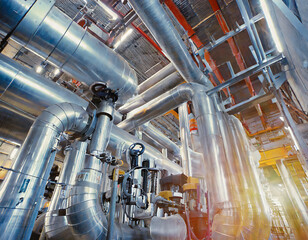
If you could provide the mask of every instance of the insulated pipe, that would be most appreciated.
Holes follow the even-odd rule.
[[[181,148],[182,163],[183,171],[184,174],[191,177],[193,176],[192,171],[192,164],[190,156],[189,140],[191,139],[189,127],[188,109],[186,101],[185,103],[181,104],[179,108],[178,107],[179,115],[179,119],[180,137],[182,145]]]
[[[125,114],[144,104],[157,97],[175,87],[184,81],[180,74],[178,72],[174,72],[150,88],[146,90],[139,95],[133,98],[125,104],[118,109],[119,113]]]
[[[149,30],[172,63],[184,79],[188,82],[193,82],[198,83],[204,85],[207,89],[211,89],[213,87],[208,79],[197,66],[191,57],[188,51],[186,46],[182,40],[179,34],[173,25],[171,19],[170,19],[158,0],[129,0],[132,6],[139,17],[144,23]]]
[[[75,94],[54,82],[43,77],[37,74],[32,70],[20,64],[4,55],[0,54],[0,100],[21,110],[32,115],[37,116],[47,107],[57,103],[66,102],[75,103],[85,108],[88,106],[88,102],[81,98]]]
[[[101,208],[99,200],[99,193],[101,182],[103,179],[102,168],[103,164],[99,157],[106,149],[110,138],[110,129],[112,128],[112,124],[114,112],[114,103],[107,101],[102,101],[97,111],[97,121],[94,133],[93,133],[89,149],[89,155],[87,155],[83,171],[78,173],[75,184],[70,193],[68,204],[66,211],[67,219],[72,232],[71,236],[75,239],[105,239],[107,234],[107,219]],[[128,229],[122,223],[115,226],[115,231],[111,233],[110,239],[148,239],[149,232],[141,228]]]
[[[54,0],[38,0],[36,1],[12,0],[10,1],[2,1],[0,5],[0,30],[5,34],[12,33],[11,38],[23,46],[36,53],[51,63],[57,66],[67,73],[73,76],[77,79],[89,85],[95,82],[102,82],[107,83],[108,87],[114,90],[118,90],[120,102],[123,102],[129,98],[136,92],[137,84],[137,78],[135,72],[124,59],[86,31],[56,7],[54,5]]]
[[[142,93],[159,82],[163,79],[165,78],[176,71],[176,69],[172,63],[170,63],[163,68],[147,79],[139,85],[138,84],[137,90],[138,94],[140,94]]]
[[[0,228],[3,238],[8,239],[29,239],[38,211],[39,202],[44,190],[53,162],[56,151],[56,147],[61,133],[68,130],[78,133],[82,133],[87,130],[90,118],[86,111],[81,107],[75,104],[66,103],[62,103],[57,105],[53,105],[44,110],[36,120],[32,126],[13,166],[11,171],[7,175],[0,189],[0,217],[1,221]]]
[[[55,189],[46,214],[45,219],[45,233],[48,239],[60,239],[62,240],[69,239],[67,234],[70,230],[67,224],[67,218],[61,211],[67,207],[67,200],[70,190],[73,186],[76,177],[78,172],[82,169],[84,163],[86,152],[87,147],[87,143],[83,142],[75,141],[69,148],[66,154],[64,161],[63,169],[61,171],[58,182]],[[61,229],[61,234],[59,234],[59,229]]]
[[[166,158],[161,152],[136,137],[121,129],[114,125],[112,129],[110,140],[108,147],[108,150],[112,150],[113,155],[121,159],[126,159],[126,150],[134,143],[138,142],[142,143],[145,147],[145,151],[142,158],[151,160],[155,164],[153,164],[156,168],[163,169],[167,170],[169,173],[176,174],[182,173],[183,171],[182,167]]]
[[[212,195],[210,196],[212,208],[216,203],[227,202],[230,198],[230,189],[228,189],[228,183],[227,178],[228,174],[225,168],[226,163],[220,163],[226,159],[223,149],[218,148],[222,143],[218,126],[215,108],[210,98],[206,94],[206,87],[193,83],[187,83],[176,87],[157,98],[149,102],[146,106],[146,108],[140,107],[134,115],[118,124],[119,127],[127,131],[130,131],[150,120],[155,118],[165,113],[170,110],[175,108],[182,103],[192,100],[197,113],[196,117],[198,124],[202,129],[201,131],[203,138],[203,156],[212,156],[206,158],[204,162],[208,161],[205,167],[211,169],[207,175],[207,183],[209,184]]]
[[[268,231],[269,221],[265,204],[264,198],[254,193],[263,191],[259,186],[256,175],[253,171],[253,167],[247,158],[250,158],[237,156],[246,149],[239,148],[236,155],[234,151],[234,145],[237,141],[241,141],[241,146],[246,145],[243,133],[239,140],[230,141],[223,135],[228,135],[228,131],[227,127],[230,123],[221,121],[220,113],[215,108],[211,100],[205,93],[205,88],[197,84],[182,84],[150,102],[137,110],[135,114],[118,125],[128,131],[176,107],[180,104],[187,101],[192,100],[196,111],[196,117],[200,133],[200,141],[202,141],[202,147],[205,164],[206,180],[209,193],[211,214],[213,218],[213,235],[214,239],[234,239],[241,234],[246,236],[246,232],[251,228],[255,231],[261,226],[264,231],[250,234],[250,236],[258,236],[264,239],[268,236]],[[235,165],[232,174],[238,174],[237,176],[242,177],[236,183],[251,181],[251,183],[244,187],[234,185],[235,180],[230,179],[229,157],[231,153]],[[245,203],[241,203],[244,198],[237,196],[238,191],[245,196],[245,192],[250,186],[252,187],[253,193]],[[246,166],[242,171],[238,167],[244,164]],[[239,129],[240,127],[237,122],[235,128]],[[250,204],[254,204],[254,208],[252,209]],[[243,179],[242,173],[246,174]]]
[[[86,109],[88,102],[78,96],[70,91],[51,81],[38,75],[32,70],[21,65],[9,58],[1,54],[0,55],[0,121],[0,136],[8,140],[19,143],[22,143],[26,136],[28,131],[36,117],[47,107],[53,104],[64,102],[72,102],[82,106]],[[181,168],[162,155],[158,150],[147,144],[145,153],[151,160],[156,161],[161,168],[164,168],[164,164],[170,170],[174,169],[175,172],[181,172]],[[129,140],[129,143],[125,144],[127,149],[133,142],[138,142],[138,139],[124,131],[119,131],[114,126],[111,137],[114,143],[123,141],[122,136]],[[120,116],[116,111],[114,116],[115,120],[119,120]],[[116,147],[116,144],[112,146]]]
[[[172,141],[165,135],[156,129],[152,124],[148,123],[141,125],[142,132],[143,130],[144,132],[144,133],[157,142],[165,148],[167,148],[172,153],[176,156],[180,156],[180,150],[179,146]]]

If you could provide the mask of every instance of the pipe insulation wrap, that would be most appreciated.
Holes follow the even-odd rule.
[[[202,72],[197,66],[191,57],[181,37],[173,25],[170,19],[165,11],[161,5],[159,0],[128,0],[137,14],[149,30],[172,63],[184,79],[188,82],[193,82],[198,83],[205,86],[207,90],[213,87],[209,80]]]
[[[44,110],[41,114],[35,121],[30,130],[24,143],[21,148],[12,168],[14,171],[9,171],[0,189],[0,220],[0,228],[2,235],[5,239],[27,239],[30,235],[38,212],[37,205],[43,193],[51,168],[53,164],[54,156],[59,137],[62,132],[70,130],[71,132],[81,133],[87,130],[90,118],[85,110],[81,107],[77,105],[68,103],[59,103],[61,104],[51,106]]]
[[[118,103],[123,103],[135,93],[137,88],[137,77],[135,72],[123,58],[90,34],[56,7],[54,5],[54,0],[38,0],[32,5],[23,0],[13,0],[9,1],[1,1],[0,6],[0,30],[6,34],[13,30],[12,39],[60,68],[77,79],[89,85],[95,82],[102,82],[107,83],[108,87],[119,92],[119,99]]]

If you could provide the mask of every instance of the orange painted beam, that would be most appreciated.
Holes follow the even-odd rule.
[[[185,18],[176,5],[172,0],[163,0],[166,5],[170,10],[178,21],[183,27],[186,30],[189,37],[194,43],[198,49],[202,47],[204,45],[203,44],[196,34],[192,27],[190,25]],[[213,72],[217,78],[220,83],[224,82],[225,81],[217,66],[215,62],[210,55],[210,54],[206,49],[204,52],[205,59],[209,64]],[[228,91],[225,89],[223,90],[225,95],[228,96]]]
[[[173,110],[171,110],[164,114],[165,115],[172,114],[173,116],[179,120],[179,116],[177,112]]]

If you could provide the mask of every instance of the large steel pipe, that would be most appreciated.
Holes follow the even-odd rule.
[[[180,74],[176,72],[174,72],[156,84],[139,95],[133,98],[125,104],[118,109],[119,113],[125,114],[135,109],[136,108],[141,106],[153,99],[157,97],[175,87],[184,81]]]
[[[137,14],[147,27],[167,56],[184,79],[188,82],[193,82],[203,84],[207,89],[211,89],[213,87],[208,79],[197,66],[191,57],[187,49],[187,48],[179,34],[173,25],[171,19],[170,19],[158,0],[129,0],[134,9]]]
[[[150,77],[143,82],[139,85],[138,84],[137,90],[138,94],[140,94],[155,85],[163,79],[165,78],[176,71],[176,69],[172,63],[170,63]]]
[[[78,172],[82,169],[86,155],[87,143],[83,142],[75,141],[66,151],[66,155],[64,160],[64,164],[59,177],[58,183],[55,189],[46,214],[45,219],[45,233],[48,239],[63,239],[61,240],[69,239],[70,228],[68,226],[67,217],[61,213],[61,209],[66,209],[67,205],[67,201],[69,193],[73,186],[76,177]],[[59,233],[59,228],[61,230]]]
[[[110,89],[118,90],[120,98],[122,102],[130,97],[136,92],[137,84],[137,78],[135,72],[123,58],[90,34],[62,12],[58,8],[54,6],[54,0],[40,0],[34,1],[12,0],[10,1],[1,1],[0,6],[0,30],[5,34],[11,34],[11,38],[60,68],[65,72],[73,76],[80,81],[90,84],[94,82],[105,82]]]
[[[53,162],[55,156],[58,139],[61,133],[69,130],[73,132],[81,133],[86,131],[89,123],[89,116],[85,110],[80,106],[68,103],[62,103],[57,105],[53,105],[43,111],[33,124],[11,170],[7,175],[0,189],[0,229],[2,233],[2,237],[6,239],[27,239],[30,237],[36,216],[37,216],[40,199],[45,187]]]

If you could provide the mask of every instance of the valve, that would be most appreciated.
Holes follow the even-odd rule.
[[[143,154],[145,150],[145,146],[143,144],[139,143],[136,143],[132,144],[129,148],[129,153],[131,157],[131,168],[134,168],[138,166],[138,157]],[[138,149],[135,147],[139,146],[140,148]]]

